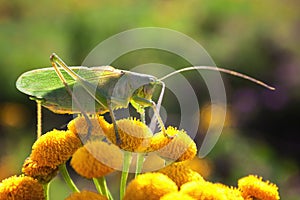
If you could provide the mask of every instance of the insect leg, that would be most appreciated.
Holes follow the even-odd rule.
[[[111,105],[112,105],[111,101],[109,99],[107,102],[109,111],[113,125],[114,127],[116,139],[116,144],[119,145],[120,145],[122,141],[121,142],[120,136],[116,122],[115,116]]]
[[[158,113],[160,113],[160,109],[162,102],[162,101],[164,94],[165,90],[165,86],[164,82],[161,81],[160,83],[162,86],[161,92],[160,93],[159,98],[156,105]],[[150,125],[151,126],[149,126],[151,130],[154,130],[155,128],[156,123],[155,121],[155,117],[154,114],[151,120]]]
[[[57,74],[61,81],[64,85],[67,91],[72,98],[72,99],[81,112],[85,119],[88,125],[88,131],[87,135],[85,139],[87,140],[90,137],[92,128],[92,124],[87,114],[82,107],[78,101],[75,95],[73,95],[73,93],[71,89],[63,75],[56,64],[52,59],[52,55],[50,58],[50,60],[52,65],[55,70],[56,74]]]
[[[163,122],[161,117],[160,116],[159,111],[154,101],[150,100],[152,101],[150,101],[152,105],[151,106],[154,112],[154,116],[155,115],[158,122],[158,124],[161,130],[164,134],[164,135],[168,137],[170,136],[166,134],[165,130],[166,130]]]
[[[96,90],[96,86],[95,86],[92,84],[91,84],[83,78],[81,77],[77,74],[64,63],[57,55],[53,53],[50,57],[51,62],[56,64],[56,63],[61,67],[62,67],[64,71],[65,71],[76,81],[80,84],[82,85],[82,86],[91,97],[93,97],[96,102],[104,108],[106,108],[105,103],[100,100],[104,100],[103,99],[98,97],[99,98],[95,97],[94,92]],[[56,66],[57,70],[59,71],[57,67]]]
[[[170,136],[166,134],[165,129],[166,131],[162,118],[160,116],[159,111],[154,101],[142,98],[137,96],[133,96],[132,99],[134,102],[140,105],[143,105],[144,107],[148,106],[152,107],[153,110],[159,126],[161,130],[164,134],[165,136],[170,137]]]

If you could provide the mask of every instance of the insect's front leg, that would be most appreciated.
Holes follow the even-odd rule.
[[[120,140],[120,135],[118,129],[115,116],[113,111],[111,99],[110,101],[108,98],[107,103],[108,107],[112,122],[114,127],[116,139],[116,144],[119,145],[122,143],[121,138]]]
[[[155,116],[158,122],[158,126],[159,125],[161,130],[164,134],[165,136],[170,137],[165,131],[166,130],[163,122],[161,116],[160,118],[159,110],[158,110],[155,102],[151,100],[145,99],[137,96],[133,96],[132,99],[132,104],[139,105],[142,107],[151,107],[153,109],[154,113]]]

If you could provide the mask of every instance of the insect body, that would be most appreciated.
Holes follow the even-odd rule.
[[[85,113],[92,114],[96,111],[97,113],[102,114],[109,111],[109,106],[113,109],[122,108],[126,108],[131,101],[133,105],[142,104],[141,100],[145,100],[145,104],[151,100],[154,87],[158,83],[155,77],[148,75],[143,75],[127,71],[119,70],[107,66],[103,67],[68,67],[75,73],[80,72],[80,77],[85,80],[82,85],[75,81],[66,71],[61,71],[68,85],[71,89],[75,88],[85,93],[86,97],[96,98],[95,106],[95,110],[91,110],[85,109]],[[72,105],[72,99],[53,68],[44,68],[25,72],[17,81],[17,87],[20,91],[37,99],[42,100],[42,105],[55,113],[62,114],[72,114],[81,113],[82,111]],[[107,105],[109,101],[111,105]]]
[[[201,69],[220,71],[247,79],[270,89],[274,89],[264,83],[246,75],[226,69],[207,66],[188,67],[171,73],[159,79],[150,75],[115,69],[109,66],[95,67],[84,67],[80,66],[74,67],[69,67],[55,54],[51,54],[50,59],[53,68],[46,68],[34,70],[26,72],[19,77],[16,83],[17,88],[22,92],[35,98],[41,101],[43,106],[58,114],[67,114],[82,113],[88,122],[87,114],[102,114],[109,111],[115,128],[117,142],[120,142],[115,117],[113,111],[118,108],[127,108],[130,103],[143,117],[144,113],[144,108],[148,107],[152,107],[157,120],[164,133],[164,125],[159,115],[159,108],[164,92],[165,87],[163,80],[175,74],[185,71]],[[152,95],[157,85],[161,85],[162,89],[158,102],[158,107],[152,100]],[[92,110],[90,105],[86,105],[79,100],[82,98],[91,98],[95,104]],[[81,91],[79,95],[73,92],[75,89]],[[82,101],[85,102],[92,102],[90,101]]]

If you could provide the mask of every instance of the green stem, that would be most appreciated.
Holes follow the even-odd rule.
[[[131,161],[132,156],[131,153],[131,152],[124,151],[124,155],[123,166],[121,178],[120,189],[120,199],[123,199],[125,193],[127,180],[128,176],[129,169]]]
[[[141,173],[143,165],[144,159],[145,157],[143,153],[137,153],[137,162],[135,174],[135,178]],[[146,124],[145,113],[145,109],[142,110],[144,111],[140,113],[141,122],[145,124]]]
[[[107,198],[111,200],[113,199],[111,194],[107,186],[105,177],[102,177],[98,178],[93,178],[93,181],[98,192],[103,195],[107,197]]]
[[[45,200],[49,200],[49,192],[50,182],[43,184],[44,194]]]
[[[137,162],[135,174],[135,178],[141,173],[144,161],[145,155],[144,153],[137,153]]]
[[[69,187],[73,192],[80,192],[80,191],[75,184],[71,178],[67,170],[66,165],[64,162],[63,164],[59,165],[59,170],[63,177],[65,181]]]
[[[103,188],[101,187],[98,179],[97,178],[93,178],[93,181],[96,188],[98,192],[102,195],[104,194]]]

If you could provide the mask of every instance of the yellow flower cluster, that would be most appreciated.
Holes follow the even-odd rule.
[[[132,118],[117,120],[116,122],[121,143],[120,141],[119,145],[116,140],[116,135],[114,126],[106,121],[103,116],[94,116],[91,120],[92,126],[91,135],[102,135],[106,136],[109,141],[114,144],[118,146],[122,149],[126,151],[135,152],[152,152],[156,151],[158,155],[164,158],[178,161],[189,160],[195,156],[197,152],[196,144],[194,142],[184,130],[178,130],[173,127],[168,127],[164,133],[160,132],[153,135],[153,134],[147,125],[136,119]],[[80,134],[86,135],[88,130],[88,126],[85,119],[82,117],[78,117],[71,121],[68,125],[69,130],[75,133]]]
[[[273,184],[262,181],[262,179],[251,175],[243,178],[238,181],[238,188],[226,186],[220,183],[214,183],[204,180],[201,175],[187,167],[182,161],[177,163],[174,163],[160,170],[156,173],[150,173],[142,174],[132,181],[131,181],[126,190],[125,196],[127,200],[140,199],[159,199],[166,200],[170,199],[174,200],[181,199],[214,200],[252,200],[256,199],[261,200],[278,200],[279,198],[278,188]],[[164,188],[176,184],[177,188],[174,192],[174,189],[170,190]],[[162,178],[161,175],[167,176],[170,179]]]
[[[237,188],[224,185],[220,183],[213,183],[205,180],[199,172],[204,170],[206,175],[210,173],[208,165],[204,168],[194,167],[190,163],[200,163],[195,158],[197,151],[196,144],[184,130],[179,130],[173,127],[169,127],[163,132],[153,134],[147,125],[138,120],[133,118],[118,120],[116,122],[121,142],[117,142],[116,138],[115,127],[109,123],[101,116],[93,116],[88,124],[84,117],[77,117],[69,123],[67,131],[53,130],[43,135],[33,144],[30,156],[25,160],[22,170],[24,175],[11,177],[2,181],[0,185],[0,200],[9,199],[44,199],[44,192],[41,183],[48,183],[57,173],[59,166],[72,158],[70,163],[74,170],[81,176],[89,179],[103,177],[116,170],[121,170],[124,164],[124,151],[136,152],[147,154],[142,167],[143,174],[139,175],[128,184],[124,195],[123,200],[170,200],[184,199],[191,200],[252,200],[256,199],[263,200],[279,200],[279,195],[277,186],[256,176],[250,175],[239,180]],[[105,196],[92,192],[84,190],[80,192],[73,192],[66,200],[89,199],[102,200],[111,199],[110,193],[101,191]],[[82,145],[79,135],[87,136],[91,135],[86,144]],[[176,162],[166,166],[171,160]],[[93,127],[88,127],[90,122]]]

